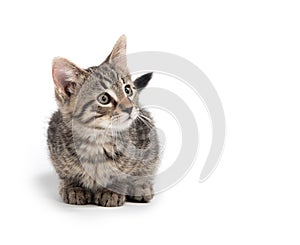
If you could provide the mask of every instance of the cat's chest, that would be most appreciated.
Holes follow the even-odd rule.
[[[76,150],[76,152],[81,163],[94,163],[92,164],[102,163],[108,160],[107,157],[108,159],[107,153],[109,153],[113,151],[113,145],[112,141],[108,140],[107,141],[97,140],[99,141],[94,141],[88,142],[90,141],[79,142],[75,144]]]
[[[114,164],[112,161],[108,160],[100,163],[82,163],[82,166],[84,170],[84,174],[82,177],[82,183],[88,188],[95,190],[99,188],[104,187],[104,188],[115,182],[116,180],[121,179],[121,175],[118,175],[114,168]]]
[[[115,170],[114,165],[114,160],[108,156],[113,153],[113,144],[111,139],[107,138],[106,140],[102,139],[95,141],[88,142],[86,141],[81,142],[76,145],[76,152],[78,156],[83,172],[82,183],[87,187],[92,189],[96,189],[100,187],[105,187],[114,182],[114,180],[119,178],[119,177]]]
[[[87,129],[83,130],[77,129],[76,124],[73,127],[73,140],[74,145],[76,153],[82,163],[83,162],[89,161],[92,162],[96,162],[102,159],[103,158],[104,150],[104,145],[105,145],[113,141],[112,137],[108,135],[96,134],[93,130]]]

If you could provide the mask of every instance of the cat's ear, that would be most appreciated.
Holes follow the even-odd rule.
[[[137,78],[134,82],[134,84],[138,91],[140,91],[147,86],[148,82],[151,80],[153,73],[151,72],[152,73],[148,73],[141,76]]]
[[[106,59],[105,62],[111,63],[117,65],[122,68],[125,69],[127,69],[126,50],[127,43],[125,34],[124,36],[123,34],[118,40],[114,46],[113,49],[110,54]]]
[[[52,68],[52,74],[54,83],[58,94],[65,98],[67,98],[71,96],[71,94],[74,94],[78,86],[83,84],[85,78],[87,74],[87,72],[82,69],[78,67],[73,63],[66,59],[61,57],[57,57],[53,59]]]

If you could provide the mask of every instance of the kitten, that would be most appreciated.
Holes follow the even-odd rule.
[[[53,60],[52,74],[55,87],[55,95],[59,110],[53,114],[49,123],[48,134],[48,144],[51,160],[61,180],[59,193],[65,203],[81,205],[88,204],[94,204],[107,207],[122,206],[126,201],[143,202],[149,202],[153,197],[153,177],[158,167],[159,161],[159,145],[156,131],[151,117],[148,111],[140,107],[138,98],[139,94],[152,78],[152,73],[146,74],[132,81],[127,67],[126,56],[126,36],[121,36],[108,57],[101,65],[91,67],[87,69],[82,69],[66,59],[58,57]]]

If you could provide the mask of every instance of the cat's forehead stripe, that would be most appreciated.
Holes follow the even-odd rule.
[[[111,87],[111,83],[110,80],[109,80],[105,78],[103,78],[100,82],[102,86],[104,89],[109,89],[107,88]]]
[[[103,88],[106,89],[108,88],[107,84],[102,80],[100,80],[100,83]]]
[[[116,71],[110,67],[103,66],[102,71],[104,76],[109,78],[113,80],[116,80],[118,77],[118,75]]]
[[[106,90],[107,93],[116,101],[118,101],[118,97],[114,91],[109,89],[110,90]]]

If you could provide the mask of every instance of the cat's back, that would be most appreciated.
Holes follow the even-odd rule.
[[[49,149],[51,154],[59,153],[59,151],[63,150],[62,146],[66,146],[70,140],[70,144],[71,142],[72,136],[72,132],[70,128],[64,121],[61,113],[58,109],[58,111],[54,112],[49,122],[49,124],[47,134],[47,141]]]
[[[48,140],[48,144],[52,142],[52,140],[54,140],[56,135],[59,131],[58,130],[60,126],[61,126],[63,121],[62,120],[62,116],[60,111],[59,110],[53,113],[49,122],[48,130],[47,132]]]

